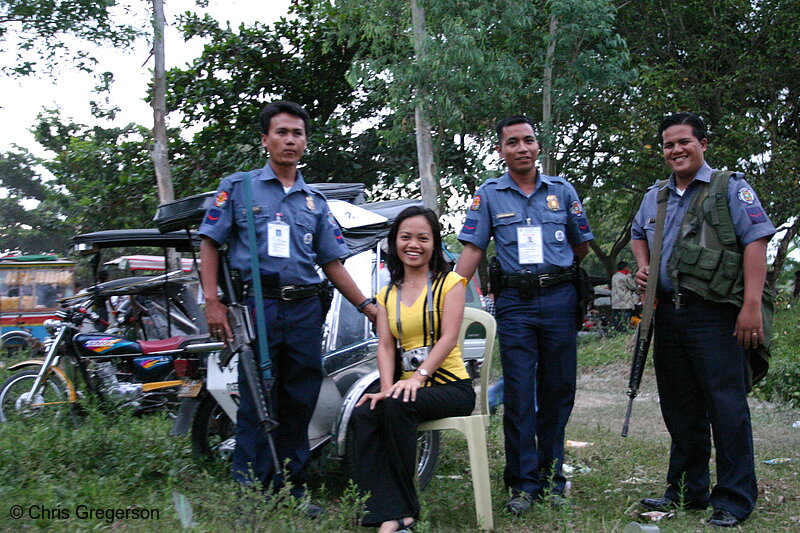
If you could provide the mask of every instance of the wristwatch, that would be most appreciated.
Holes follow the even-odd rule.
[[[369,305],[371,304],[375,304],[376,302],[375,298],[366,298],[366,299],[356,306],[356,308],[360,313],[364,313],[364,309]]]
[[[431,375],[430,374],[427,369],[421,368],[417,368],[417,370],[420,374],[426,378],[427,378]]]

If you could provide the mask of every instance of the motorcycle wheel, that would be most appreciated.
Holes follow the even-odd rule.
[[[66,384],[52,374],[43,382],[39,390],[35,394],[33,404],[45,404],[50,403],[54,405],[44,405],[24,406],[23,404],[30,395],[33,384],[39,372],[35,370],[26,370],[14,374],[5,380],[0,389],[0,422],[19,420],[35,420],[49,423],[59,420],[72,411],[71,406],[68,402],[68,396]]]
[[[439,459],[441,437],[439,431],[431,430],[427,431],[418,431],[417,438],[417,475],[420,492],[425,489],[432,479]],[[343,462],[345,474],[348,478],[352,479],[355,472],[355,467],[358,459],[356,455],[352,426],[348,425],[345,440],[345,451]],[[381,384],[377,381],[366,389],[365,393],[377,392]]]
[[[191,432],[192,449],[195,456],[201,459],[213,461],[220,460],[229,460],[232,456],[235,443],[234,436],[235,424],[223,409],[210,394],[205,394],[198,406],[192,421]]]

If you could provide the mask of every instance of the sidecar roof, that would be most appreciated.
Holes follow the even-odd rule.
[[[162,234],[158,229],[152,228],[145,229],[134,229],[108,230],[82,234],[72,238],[72,251],[85,255],[96,253],[101,249],[125,247],[150,247],[173,248],[181,252],[188,252],[199,246],[199,239],[193,231],[189,235],[184,231],[174,231]]]

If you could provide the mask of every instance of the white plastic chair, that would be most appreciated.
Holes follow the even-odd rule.
[[[460,431],[467,439],[478,526],[483,530],[489,531],[493,530],[493,518],[486,435],[486,430],[490,423],[488,405],[488,397],[489,381],[496,329],[496,321],[488,312],[466,306],[459,336],[459,343],[462,349],[467,328],[473,323],[480,323],[486,329],[486,339],[484,355],[480,373],[480,393],[478,399],[481,413],[468,416],[446,418],[424,422],[418,426],[419,431],[452,429]]]

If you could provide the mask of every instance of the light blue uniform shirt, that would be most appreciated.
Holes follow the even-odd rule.
[[[742,249],[752,242],[775,233],[775,228],[765,213],[754,190],[740,174],[733,174],[728,185],[728,204],[736,236]],[[667,274],[667,266],[684,217],[698,189],[698,182],[710,183],[713,170],[705,161],[682,196],[678,194],[674,174],[671,174],[666,185],[670,190],[667,205],[665,225],[659,269],[659,290],[666,291],[674,290]],[[654,183],[647,191],[632,224],[631,235],[632,240],[646,240],[651,248],[654,236],[658,188]]]
[[[490,239],[494,237],[498,257],[503,271],[510,274],[524,269],[536,273],[548,273],[573,264],[573,246],[594,239],[578,195],[572,185],[562,178],[539,174],[534,192],[529,196],[525,195],[507,172],[500,177],[487,180],[477,191],[458,237],[462,243],[470,243],[485,251]],[[517,228],[527,225],[527,218],[532,226],[542,226],[543,263],[519,265]]]
[[[338,225],[332,215],[323,194],[306,184],[300,172],[297,172],[296,181],[287,193],[268,163],[264,168],[250,172],[253,191],[252,199],[261,272],[269,281],[268,286],[305,285],[319,282],[320,278],[315,269],[315,264],[320,266],[347,256],[349,251]],[[239,172],[224,178],[219,185],[214,203],[208,210],[198,231],[200,235],[211,238],[219,244],[229,243],[231,267],[242,272],[244,281],[251,281],[250,255],[247,234],[246,207],[242,192],[244,172]],[[274,221],[278,212],[290,230],[290,258],[268,256],[268,241],[267,224]]]

